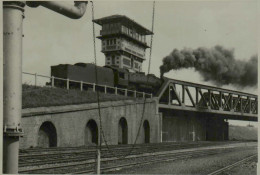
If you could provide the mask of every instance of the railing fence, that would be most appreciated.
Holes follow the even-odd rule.
[[[86,82],[73,80],[56,77],[52,76],[48,76],[42,75],[35,73],[22,72],[23,75],[27,75],[31,76],[29,80],[28,77],[23,77],[23,83],[35,86],[57,87],[64,88],[64,86],[67,90],[74,89],[79,89],[80,91],[87,90],[91,90],[94,92],[98,91],[107,94],[123,95],[125,96],[139,98],[152,98],[153,96],[152,94],[138,91],[115,87],[104,85]],[[41,81],[40,78],[44,78],[46,80],[45,81],[41,79]],[[33,80],[30,79],[33,77]]]

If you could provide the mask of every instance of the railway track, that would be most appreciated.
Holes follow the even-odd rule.
[[[92,147],[88,149],[84,148],[61,148],[61,151],[57,148],[43,149],[38,149],[38,153],[34,149],[33,151],[29,150],[27,154],[25,153],[20,154],[19,159],[19,167],[33,166],[37,166],[41,165],[62,163],[71,162],[80,162],[95,159],[96,149]],[[200,143],[174,143],[152,144],[144,144],[138,145],[133,148],[132,155],[136,155],[145,153],[149,153],[163,151],[175,150],[191,148],[197,147],[197,148],[205,146],[217,145],[221,145],[226,144],[221,142],[217,143],[207,142]],[[112,146],[111,149],[113,149],[119,157],[127,154],[132,147],[131,146],[123,146]],[[113,156],[106,148],[102,148],[102,158],[107,158]]]
[[[59,147],[41,148],[36,148],[24,149],[20,150],[20,155],[36,154],[45,153],[52,153],[67,152],[82,151],[86,151],[86,150],[90,151],[94,151],[96,150],[96,146],[90,146],[86,147]],[[175,145],[173,146],[182,145],[197,145],[199,144],[195,142],[170,142],[161,144],[163,143],[144,144],[139,144],[134,146],[137,147],[153,147],[165,145]],[[108,146],[112,149],[125,149],[133,147],[133,145],[129,144],[125,145],[123,144],[121,145],[114,145]],[[198,143],[200,144],[210,144],[214,145],[219,144],[225,144],[225,142],[214,142],[206,141],[202,141]],[[102,147],[103,150],[107,147],[103,146]],[[239,142],[234,142],[237,143],[241,143]]]
[[[106,157],[102,157],[101,167],[101,171],[104,173],[116,170],[122,168],[130,167],[138,165],[144,165],[150,163],[166,161],[171,161],[189,158],[194,157],[205,156],[215,154],[219,154],[232,151],[236,149],[241,149],[241,147],[238,148],[232,147],[219,146],[218,148],[203,148],[203,147],[187,149],[183,149],[171,151],[156,152],[150,153],[148,152],[140,154],[131,155],[126,158],[122,159],[115,158],[110,156],[112,155]],[[94,173],[95,167],[95,156],[91,159],[87,159],[80,161],[70,161],[70,163],[58,163],[60,164],[55,163],[49,166],[44,166],[42,167],[36,166],[28,168],[20,168],[18,173],[35,174],[56,174],[71,173],[75,174],[90,173]]]
[[[179,160],[192,158],[197,157],[207,156],[217,154],[226,153],[230,151],[231,150],[222,150],[216,149],[218,150],[210,150],[204,151],[206,150],[198,151],[193,151],[181,153],[177,153],[170,154],[168,153],[160,155],[152,156],[148,156],[139,160],[135,160],[134,162],[119,164],[113,164],[115,165],[101,167],[101,172],[104,173],[112,172],[123,168],[130,168],[136,166],[144,165],[154,163],[158,163],[170,161],[174,161]],[[76,174],[91,173],[96,173],[93,171],[88,171],[84,170],[86,171],[73,172]]]
[[[90,146],[86,147],[60,147],[40,148],[36,148],[24,149],[20,150],[20,154],[18,155],[26,155],[30,154],[35,155],[33,154],[54,153],[67,152],[84,151],[88,150],[89,151],[94,151],[96,150],[96,146]],[[198,142],[170,142],[162,143],[142,144],[134,145],[135,148],[142,147],[160,147],[165,145],[165,146],[169,145],[174,146],[193,145],[195,146],[198,145],[220,145],[234,143],[245,143],[240,141],[224,142],[217,142],[205,141],[202,141]],[[110,145],[109,147],[112,149],[118,149],[116,150],[132,148],[133,146],[133,145],[129,144],[125,145]],[[102,149],[104,150],[107,148],[104,146],[102,146]]]
[[[219,169],[215,171],[208,174],[209,175],[218,175],[222,173],[226,172],[231,169],[235,167],[239,166],[245,163],[246,162],[250,161],[256,158],[257,158],[257,154],[250,156],[243,159],[232,164],[225,167]]]
[[[191,151],[183,153],[184,152],[174,153],[164,153],[153,155],[149,155],[130,156],[126,158],[122,159],[113,158],[103,159],[101,163],[102,167],[101,168],[102,173],[106,172],[113,171],[119,168],[124,168],[138,165],[142,165],[146,164],[150,162],[150,163],[173,160],[189,158],[195,156],[200,156],[220,153],[220,151],[218,150],[203,151],[199,150],[201,151]],[[28,170],[23,171],[19,171],[19,173],[31,173],[35,174],[48,173],[46,174],[56,173],[60,174],[65,173],[81,174],[86,173],[94,173],[95,161],[96,160],[91,161],[68,164],[59,165],[55,166],[39,168],[35,168]],[[223,152],[223,153],[231,150],[226,150],[221,152]]]

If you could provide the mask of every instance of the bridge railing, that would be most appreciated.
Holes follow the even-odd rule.
[[[182,81],[170,79],[169,78],[168,83],[164,89],[159,96],[159,104],[165,104],[184,107],[192,107],[201,110],[205,109],[209,110],[213,110],[234,112],[254,114],[258,114],[258,96],[256,95],[242,92],[225,89],[204,85]]]
[[[121,88],[105,85],[92,83],[67,79],[51,76],[42,75],[35,73],[22,72],[23,76],[24,75],[30,76],[28,80],[28,77],[23,77],[23,83],[35,86],[57,87],[62,88],[66,88],[67,90],[74,89],[79,89],[80,91],[87,90],[91,90],[94,92],[98,91],[107,94],[123,95],[128,97],[143,98],[152,98],[153,96],[152,94],[138,91]]]

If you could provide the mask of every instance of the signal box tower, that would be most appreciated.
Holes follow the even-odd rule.
[[[102,40],[102,48],[101,52],[105,53],[105,65],[121,68],[127,69],[131,72],[142,72],[142,64],[145,59],[145,50],[149,47],[146,42],[146,35],[152,35],[153,33],[133,20],[125,16],[121,15],[114,15],[94,20],[92,21],[102,26],[102,30],[100,32],[100,36],[96,37]]]

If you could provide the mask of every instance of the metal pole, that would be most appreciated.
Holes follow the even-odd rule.
[[[101,149],[101,144],[98,145],[97,154],[97,159],[96,172],[97,175],[100,175],[100,166],[101,156],[101,152],[100,147]]]
[[[93,92],[95,92],[96,91],[95,86],[96,86],[94,82],[93,85]]]
[[[98,144],[97,155],[97,159],[95,160],[97,160],[96,164],[97,162],[96,169],[96,174],[99,175],[101,174],[100,170],[101,164],[101,141],[102,143],[101,138],[101,123],[100,123],[99,122],[98,129]],[[100,121],[101,122],[101,119]]]
[[[195,141],[195,137],[194,124],[193,126],[192,137],[193,143]]]
[[[63,15],[70,18],[75,19],[81,18],[84,14],[86,10],[88,2],[86,1],[74,1],[74,6],[67,4],[63,2],[53,1],[27,1],[26,4],[31,7],[38,7],[39,5],[43,6],[47,8]]]
[[[84,82],[80,81],[80,89],[82,92],[83,88],[83,83]]]
[[[54,77],[53,75],[51,78],[52,79],[51,84],[52,87],[54,87],[54,80],[55,82]]]
[[[3,101],[4,99],[3,112],[4,115],[3,120],[4,129],[3,134],[3,173],[12,174],[17,174],[18,172],[19,141],[19,137],[23,134],[21,126],[22,91],[22,38],[23,34],[22,27],[24,15],[23,13],[24,11],[25,1],[3,1],[3,55],[4,59],[3,70],[3,80],[4,84],[3,89]],[[84,13],[86,9],[87,2],[75,2],[74,8],[70,8],[59,3],[53,4],[55,7],[51,9],[71,18],[80,18]],[[46,7],[49,8],[51,4],[47,2]],[[35,7],[38,5],[31,5]]]
[[[117,87],[115,87],[115,95],[117,95]]]
[[[35,86],[37,86],[37,73],[35,73]]]
[[[3,137],[4,141],[3,146],[3,173],[12,174],[18,174],[18,166],[19,144],[19,138],[22,134],[21,121],[22,95],[22,38],[23,30],[22,32],[23,15],[25,3],[17,1],[4,1],[3,4],[3,52],[4,64],[3,68],[4,92],[4,107],[3,111],[4,113],[3,122],[4,128]]]

